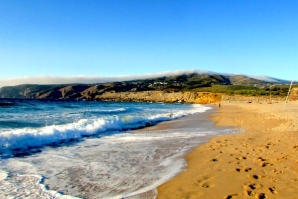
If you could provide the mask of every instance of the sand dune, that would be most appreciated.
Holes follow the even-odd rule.
[[[168,182],[158,187],[158,198],[165,199],[169,198],[173,199],[194,198],[214,199],[255,198],[259,199],[268,198],[298,198],[298,102],[292,102],[288,103],[283,113],[283,103],[267,104],[229,102],[224,102],[218,112],[210,117],[216,122],[216,125],[225,126],[233,126],[236,128],[246,130],[241,133],[216,137],[209,140],[209,142],[197,148],[185,157],[189,166],[187,170]]]

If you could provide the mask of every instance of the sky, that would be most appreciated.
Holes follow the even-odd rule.
[[[292,0],[146,0],[73,0],[69,1],[53,0],[0,0],[0,86],[27,83],[43,83],[46,78],[47,82],[58,83],[62,81],[73,81],[77,77],[82,77],[82,81],[90,81],[95,78],[120,77],[130,77],[162,73],[174,71],[197,70],[203,70],[223,73],[268,76],[287,80],[298,79],[298,0]]]

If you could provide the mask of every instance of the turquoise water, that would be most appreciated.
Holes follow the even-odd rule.
[[[93,136],[98,137],[117,133],[132,129],[140,128],[145,126],[154,125],[159,122],[175,119],[187,115],[203,111],[207,108],[191,105],[152,103],[134,103],[81,101],[35,100],[17,100],[11,99],[9,100],[1,100],[0,107],[0,153],[5,154],[23,152],[27,149],[34,147],[64,143],[70,141],[78,140],[81,138]]]
[[[155,198],[157,192],[155,188],[186,168],[186,164],[182,157],[187,152],[211,136],[220,134],[234,132],[230,129],[208,129],[202,128],[177,129],[140,133],[133,133],[132,129],[138,129],[153,125],[163,121],[167,121],[194,114],[200,114],[210,111],[210,107],[199,105],[152,103],[78,101],[42,100],[0,99],[0,106],[0,196],[6,198],[144,198],[141,194],[149,191],[146,198]]]

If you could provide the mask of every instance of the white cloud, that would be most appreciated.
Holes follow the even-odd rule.
[[[140,75],[136,75],[114,76],[82,76],[84,75],[78,76],[43,76],[21,77],[0,79],[0,88],[4,86],[13,86],[23,84],[61,84],[82,83],[88,84],[108,82],[121,81],[141,79],[160,77],[167,76],[185,74],[195,73],[204,74],[211,74],[232,75],[236,74],[220,73],[210,71],[200,70],[193,70],[188,70],[166,71],[157,73]],[[250,76],[250,77],[266,81],[273,82],[281,82],[286,81],[266,76]]]
[[[286,83],[290,82],[289,80],[285,80],[272,77],[266,76],[249,76],[249,77],[264,81],[274,83]]]
[[[121,81],[139,79],[143,79],[150,78],[168,76],[173,75],[177,75],[185,73],[187,74],[192,73],[210,73],[209,71],[197,70],[181,70],[177,71],[169,71],[161,72],[153,74],[135,75],[117,76],[83,76],[84,75],[77,76],[42,76],[22,77],[8,78],[0,79],[0,87],[7,86],[13,86],[23,84],[60,84],[81,83],[87,83],[85,84],[99,83],[108,82]]]

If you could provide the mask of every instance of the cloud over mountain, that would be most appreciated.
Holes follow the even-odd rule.
[[[188,70],[166,71],[152,74],[134,75],[112,76],[86,76],[82,75],[74,76],[40,76],[22,77],[8,78],[0,79],[0,88],[4,86],[13,86],[23,84],[64,84],[81,83],[88,84],[108,82],[123,81],[130,80],[143,79],[160,77],[177,75],[194,73],[203,74],[213,74],[232,75],[236,74],[220,73],[210,71],[200,70],[193,70]],[[264,80],[270,82],[276,82],[285,81],[279,79],[266,76],[249,76],[256,79]]]
[[[74,76],[42,76],[22,77],[8,78],[4,79],[0,79],[0,87],[7,86],[13,86],[23,84],[60,84],[83,83],[89,84],[96,83],[100,83],[107,82],[122,81],[138,79],[142,79],[159,77],[166,76],[183,74],[196,73],[209,73],[209,71],[197,70],[181,70],[177,71],[169,71],[161,72],[153,74],[135,75],[112,76],[86,76],[82,75]]]

